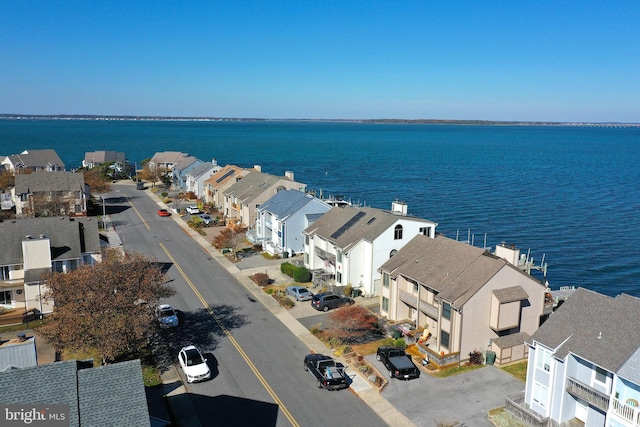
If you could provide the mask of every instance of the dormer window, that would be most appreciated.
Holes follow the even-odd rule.
[[[401,240],[403,236],[403,229],[402,225],[396,225],[394,231],[394,240]]]

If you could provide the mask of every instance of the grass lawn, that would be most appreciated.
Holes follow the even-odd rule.
[[[514,376],[523,382],[527,381],[526,380],[527,366],[527,361],[523,361],[505,366],[502,369]]]
[[[35,320],[27,323],[18,324],[14,325],[9,325],[0,327],[0,333],[15,332],[21,331],[27,329],[34,329],[40,326],[44,323],[44,320]]]

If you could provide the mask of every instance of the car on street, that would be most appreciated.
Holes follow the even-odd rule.
[[[199,215],[199,217],[205,224],[205,225],[209,225],[213,222],[213,218],[210,215],[206,214],[203,214]]]
[[[327,311],[331,309],[337,308],[354,304],[355,302],[354,300],[348,297],[339,295],[332,293],[327,292],[318,294],[312,296],[311,301],[311,306],[315,309],[321,311]]]
[[[161,328],[169,328],[176,327],[180,324],[176,313],[172,307],[168,304],[162,304],[157,306],[155,312],[157,320]]]
[[[192,215],[200,214],[203,212],[196,206],[188,206],[186,209],[187,213],[191,214]]]
[[[171,213],[166,209],[159,209],[157,213],[158,213],[159,216],[163,217],[167,217],[171,216]]]
[[[207,359],[205,359],[199,349],[192,345],[184,347],[180,350],[178,357],[179,364],[186,378],[188,383],[205,380],[211,378],[211,372],[207,363]]]
[[[306,301],[311,299],[313,295],[306,287],[302,286],[290,286],[286,288],[286,293],[291,296],[297,301]]]

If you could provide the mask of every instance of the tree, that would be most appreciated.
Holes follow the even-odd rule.
[[[241,224],[239,220],[235,219],[232,219],[227,222],[227,226],[220,233],[220,234],[213,239],[212,244],[216,249],[231,248],[234,254],[234,257],[237,261],[237,251],[245,239],[245,234],[248,228]]]
[[[7,191],[11,188],[15,186],[15,174],[10,170],[4,169],[0,169],[0,191]]]
[[[96,167],[91,169],[84,171],[84,178],[85,184],[89,185],[92,193],[108,193],[111,189],[111,180],[108,176],[104,175],[103,171],[100,167]]]
[[[327,332],[332,336],[338,339],[343,343],[352,343],[378,329],[378,318],[374,315],[365,307],[358,305],[352,305],[343,307],[333,311],[329,315],[329,323],[331,327]]]
[[[154,325],[153,308],[159,299],[172,295],[175,291],[166,284],[164,274],[155,260],[133,253],[127,253],[123,255],[115,250],[106,250],[103,254],[103,262],[92,266],[85,265],[66,273],[52,272],[45,277],[46,291],[43,298],[53,298],[55,307],[49,321],[38,330],[57,350],[69,349],[73,351],[97,348],[103,357],[103,362],[112,361],[121,354],[138,350],[145,345],[149,333]]]

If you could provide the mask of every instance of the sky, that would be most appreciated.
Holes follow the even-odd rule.
[[[78,114],[286,119],[429,119],[640,123],[640,1],[433,1],[429,0],[363,1],[280,1],[274,0],[238,1],[114,1],[19,0],[0,2],[0,114]]]

